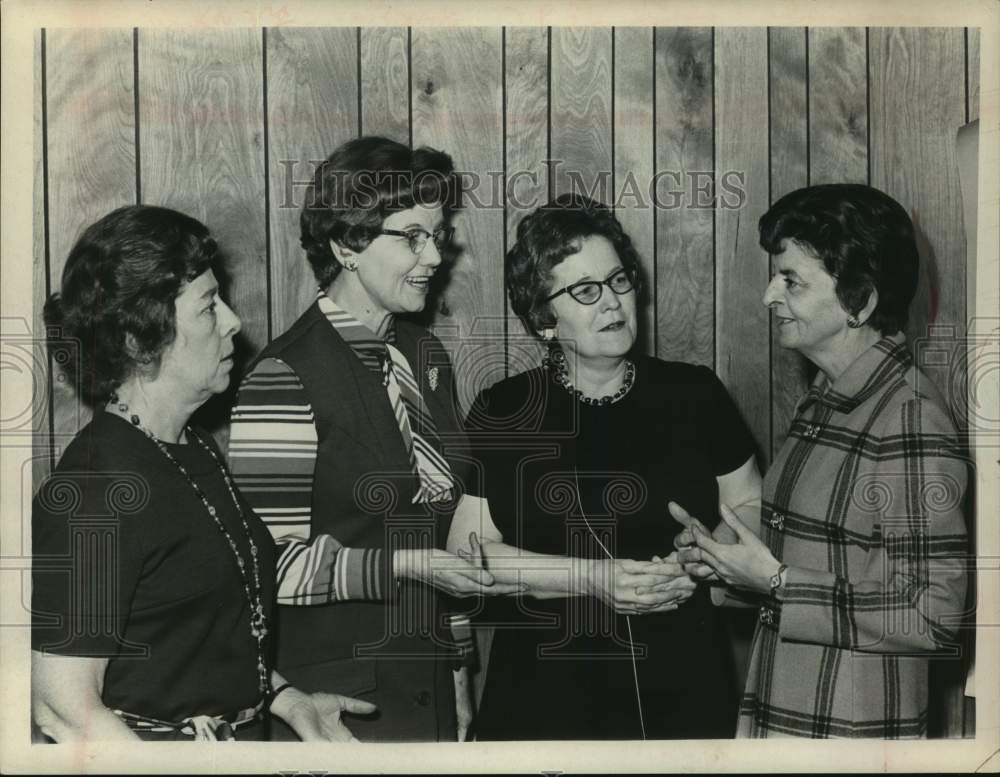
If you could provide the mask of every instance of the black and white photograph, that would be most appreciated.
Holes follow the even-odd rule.
[[[451,3],[11,2],[3,9],[2,482],[2,769],[6,772],[280,773],[421,772],[995,771],[1000,763],[998,462],[1000,458],[1000,278],[998,271],[998,4],[848,3],[835,10],[804,2]]]

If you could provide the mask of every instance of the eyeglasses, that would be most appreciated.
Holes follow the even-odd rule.
[[[388,229],[381,229],[378,234],[403,237],[407,238],[410,249],[416,255],[421,254],[427,244],[429,238],[433,239],[435,245],[439,251],[449,244],[454,236],[455,228],[450,226],[443,226],[431,233],[420,227],[415,227],[405,231]]]
[[[601,299],[605,285],[618,295],[622,295],[631,291],[635,288],[635,282],[630,272],[625,268],[621,268],[609,276],[603,281],[582,281],[565,287],[547,297],[544,301],[548,302],[564,293],[568,293],[578,302],[585,305],[591,305],[596,303]]]

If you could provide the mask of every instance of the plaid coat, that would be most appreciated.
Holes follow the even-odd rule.
[[[961,509],[967,474],[952,424],[935,389],[913,365],[902,334],[882,339],[854,362],[831,386],[821,373],[799,405],[788,438],[764,480],[761,525],[762,538],[776,557],[789,566],[783,591],[762,606],[752,644],[746,691],[741,700],[738,737],[782,736],[912,738],[926,735],[929,653],[956,653],[953,637],[961,618],[965,598],[967,537]]]

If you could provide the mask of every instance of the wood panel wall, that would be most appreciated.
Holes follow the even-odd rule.
[[[241,356],[246,360],[293,321],[314,295],[313,279],[298,243],[298,208],[315,163],[347,139],[369,133],[445,149],[460,169],[481,175],[474,204],[457,217],[460,251],[429,319],[456,361],[464,408],[482,387],[535,365],[541,351],[510,312],[503,285],[503,256],[520,219],[536,204],[575,185],[614,202],[642,257],[646,279],[641,346],[657,356],[713,366],[732,393],[758,443],[763,468],[778,448],[810,372],[800,357],[777,347],[761,297],[769,275],[769,258],[757,245],[756,221],[772,201],[798,186],[831,181],[868,182],[889,192],[910,211],[920,232],[922,282],[908,334],[918,337],[931,323],[966,329],[966,262],[955,157],[957,127],[979,116],[979,30],[952,28],[509,28],[282,28],[230,30],[42,30],[36,45],[35,325],[41,330],[40,305],[58,283],[67,253],[83,227],[117,206],[138,202],[173,206],[206,221],[224,250],[227,296],[242,319]],[[89,415],[55,367],[47,379],[36,483]],[[224,439],[227,396],[209,406],[204,418]],[[52,362],[73,357],[71,346],[53,355]],[[733,181],[743,190],[733,207]],[[652,181],[658,207],[649,207]]]

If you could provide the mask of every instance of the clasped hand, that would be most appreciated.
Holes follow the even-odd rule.
[[[587,593],[600,599],[617,612],[623,614],[646,614],[676,610],[680,604],[691,596],[696,587],[677,561],[675,553],[664,559],[656,557],[649,561],[639,561],[628,559],[591,560],[587,577],[589,586]]]
[[[720,505],[720,514],[729,532],[717,531],[717,535],[729,535],[725,540],[720,536],[714,537],[701,522],[675,503],[671,502],[668,506],[671,514],[685,528],[675,538],[674,543],[677,550],[677,557],[683,568],[692,578],[703,581],[722,581],[728,585],[761,593],[769,592],[771,576],[778,570],[779,563],[767,547],[739,518],[726,504]]]

